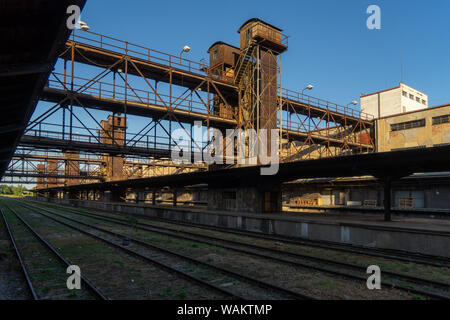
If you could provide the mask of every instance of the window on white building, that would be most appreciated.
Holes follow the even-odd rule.
[[[402,91],[403,96],[406,97],[407,97],[407,92],[406,91]]]
[[[422,98],[422,104],[427,105],[427,104],[426,100],[423,100]]]
[[[413,94],[409,94],[409,98],[413,100],[414,100],[414,95]]]

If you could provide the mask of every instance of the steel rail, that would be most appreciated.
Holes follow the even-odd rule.
[[[144,241],[130,237],[129,236],[108,230],[59,214],[46,209],[37,207],[41,210],[49,212],[51,214],[67,220],[72,221],[114,236],[122,238],[126,238],[137,244],[169,254],[209,268],[253,284],[262,287],[282,293],[303,300],[316,300],[316,299],[307,295],[296,292],[276,285],[235,272],[219,267],[179,253],[154,245]],[[78,228],[48,216],[39,211],[38,213],[62,224],[75,228]],[[23,206],[33,207],[29,205],[21,204]],[[36,211],[36,206],[34,208]],[[124,247],[118,246],[122,248]]]
[[[202,229],[211,230],[262,239],[267,240],[281,241],[287,243],[297,245],[304,245],[308,246],[334,250],[344,252],[354,253],[379,257],[384,257],[390,259],[394,259],[406,262],[410,262],[437,267],[449,267],[446,265],[440,264],[433,262],[428,261],[430,260],[439,260],[446,264],[450,263],[450,258],[430,256],[403,251],[386,249],[373,248],[348,244],[343,244],[320,240],[297,239],[297,238],[286,236],[266,235],[249,231],[239,231],[216,226],[208,226],[182,221],[177,221],[156,217],[149,217],[149,220],[153,220],[165,223]],[[417,260],[419,259],[426,259],[424,260]]]
[[[219,241],[233,245],[244,246],[258,250],[264,250],[276,254],[290,256],[296,258],[306,259],[317,262],[322,263],[332,264],[349,268],[353,268],[363,272],[365,272],[366,268],[353,264],[322,258],[296,253],[278,250],[248,243],[219,238],[186,231],[178,230],[160,226],[153,226],[143,223],[139,223],[140,225],[149,227],[141,229],[148,231],[162,233],[160,230],[166,230],[166,231],[178,233],[174,235],[168,233],[164,233],[165,235],[177,237],[188,240],[200,241],[197,239],[181,236],[178,234],[185,234],[189,236],[202,238],[214,241]],[[419,282],[426,285],[430,285],[450,289],[450,284],[402,274],[388,271],[383,271],[383,274],[397,278],[402,278],[409,281]],[[91,214],[79,214],[85,216],[95,218],[100,220],[112,222],[127,226],[131,225],[125,220],[107,217],[99,217],[99,215]],[[209,244],[213,244],[209,242],[199,241]]]
[[[16,243],[14,236],[11,231],[7,221],[4,215],[3,209],[0,209],[0,212],[5,226],[11,242],[13,246],[16,256],[20,264],[21,269],[24,277],[26,281],[27,285],[28,288],[31,293],[33,300],[39,300],[27,271],[19,250]]]
[[[73,264],[67,259],[63,257],[38,233],[14,210],[8,204],[4,203],[7,208],[23,223],[32,234],[62,262],[68,267]],[[80,277],[83,282],[87,287],[90,292],[92,293],[98,298],[102,300],[109,300],[100,290],[93,285],[91,281],[88,280],[85,276],[81,275]]]
[[[362,272],[366,272],[365,268],[357,265],[321,258],[295,253],[287,252],[255,245],[217,238],[209,236],[157,226],[151,226],[148,228],[139,227],[139,229],[187,240],[199,242],[249,254],[256,255],[256,253],[245,250],[240,250],[234,247],[227,246],[193,238],[181,236],[180,233],[196,237],[205,238],[214,241],[219,241],[230,244],[247,247],[258,250],[264,250],[276,254],[290,256],[296,258],[307,259],[316,262],[356,269]],[[421,278],[410,276],[388,271],[383,271],[383,273],[391,277],[399,279],[403,279],[407,281],[411,281],[442,288],[449,289],[449,284]],[[346,273],[337,272],[327,269],[314,267],[306,264],[295,262],[295,266],[314,268],[318,271],[326,272],[345,277],[349,277],[365,281],[366,277],[359,277],[355,275],[350,275]],[[286,263],[292,264],[294,262],[287,260],[258,254],[259,257],[273,259]],[[130,227],[129,223],[118,222],[117,219],[107,220],[110,218],[95,218],[97,219],[112,222]],[[389,286],[395,286],[398,288],[412,291],[411,289],[406,287],[387,282],[386,281],[382,283]],[[429,296],[434,294],[418,289],[416,293],[425,294]],[[443,299],[448,297],[441,295],[434,295],[435,298]],[[172,232],[179,233],[177,234],[168,233],[160,231],[160,229]],[[81,214],[88,217],[92,217],[92,215],[86,214]],[[140,224],[144,226],[149,224]]]
[[[325,272],[340,276],[357,280],[366,281],[365,277],[333,270],[321,267],[313,266],[304,263],[288,260],[237,248],[227,245],[223,245],[188,237],[182,236],[178,234],[173,234],[161,231],[158,229],[168,230],[172,232],[188,234],[197,237],[201,237],[216,241],[221,241],[230,244],[247,247],[259,250],[264,250],[281,255],[287,255],[292,257],[306,259],[321,263],[332,264],[343,267],[357,269],[363,272],[367,271],[364,267],[317,257],[281,251],[275,249],[267,248],[255,245],[207,236],[163,227],[156,227],[141,223],[139,224],[149,226],[149,228],[133,226],[123,220],[119,219],[103,217],[93,214],[83,214],[79,213],[77,214],[96,219],[111,222],[118,224],[164,235],[187,240],[194,241],[239,252],[277,261],[293,265],[299,267],[314,269],[318,271]],[[430,280],[396,273],[394,272],[384,271],[382,273],[398,279],[402,279],[442,288],[449,289],[449,285],[445,283]],[[438,294],[422,290],[395,284],[390,282],[385,281],[381,284],[394,287],[402,290],[416,293],[439,299],[449,299],[448,296]],[[56,215],[61,216],[46,209],[41,209]],[[71,221],[71,218],[63,217],[67,219]],[[76,222],[83,223],[78,221]]]
[[[248,231],[241,231],[215,226],[208,226],[182,221],[177,221],[156,217],[144,216],[136,214],[129,214],[141,218],[169,224],[189,227],[207,230],[212,230],[224,233],[234,234],[248,237],[274,241],[280,241],[287,244],[302,245],[343,252],[379,257],[413,263],[436,267],[448,267],[449,259],[441,257],[427,256],[420,254],[413,254],[409,252],[405,252],[396,250],[392,252],[388,249],[379,249],[346,244],[332,243],[327,241],[299,239],[286,236],[280,236],[264,235],[259,233]],[[63,208],[66,210],[77,212],[85,212],[83,208],[76,208],[54,203],[50,203],[55,207]],[[431,260],[441,260],[444,264],[428,261]],[[97,212],[105,212],[104,210],[96,209]],[[30,200],[31,202],[41,203],[40,201]],[[113,215],[119,215],[115,213]],[[145,225],[151,225],[143,223]]]
[[[151,258],[144,256],[139,253],[129,249],[103,238],[82,229],[77,227],[58,220],[40,212],[34,211],[39,214],[51,220],[61,224],[69,228],[73,229],[90,237],[94,238],[123,251],[130,255],[135,256],[149,263],[155,264],[164,269],[172,273],[175,273],[187,279],[196,283],[215,290],[227,295],[238,299],[243,300],[243,298],[236,295],[232,293],[225,289],[220,288],[210,284],[194,276],[192,276],[182,271],[173,268],[165,264],[159,262]],[[24,207],[28,207],[26,205],[20,204]],[[29,208],[32,207],[28,205]]]

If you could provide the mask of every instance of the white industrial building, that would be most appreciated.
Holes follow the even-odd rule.
[[[402,83],[400,85],[390,89],[368,94],[361,94],[361,111],[367,114],[373,115],[376,118],[394,115],[423,109],[428,107],[428,95],[425,94],[417,90]]]

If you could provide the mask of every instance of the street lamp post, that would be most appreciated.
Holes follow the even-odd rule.
[[[354,105],[354,106],[358,105],[358,102],[355,100],[353,100],[353,101],[346,105],[346,111],[350,105]],[[353,114],[353,108],[352,110],[352,116]]]
[[[315,87],[314,86],[310,84],[308,85],[303,89],[301,93],[302,97],[303,100],[303,98],[305,89],[306,90],[311,90]],[[291,119],[292,113],[289,113],[289,119],[290,123],[292,122]]]
[[[182,49],[182,51],[180,53],[180,63],[181,65],[182,55],[184,53],[190,52],[191,48],[189,46],[185,45]]]
[[[90,28],[85,22],[81,21],[79,21],[80,28],[82,31],[86,31],[90,30]]]
[[[314,86],[310,84],[311,85],[309,85],[302,90],[302,97],[303,95],[305,90],[311,90],[315,87]]]

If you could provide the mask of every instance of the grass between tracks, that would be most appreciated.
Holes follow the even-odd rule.
[[[300,292],[306,292],[319,298],[338,299],[413,299],[414,295],[390,288],[383,288],[383,290],[372,291],[367,289],[365,282],[351,281],[320,272],[316,272],[305,268],[293,267],[282,263],[278,263],[264,259],[238,253],[211,245],[184,240],[136,229],[132,226],[128,227],[117,225],[113,223],[101,222],[97,220],[73,214],[58,208],[58,212],[76,219],[99,225],[112,231],[119,232],[131,237],[138,238],[163,247],[201,260],[231,270],[239,272]],[[166,290],[165,294],[170,293]],[[310,248],[306,250],[314,250]]]

